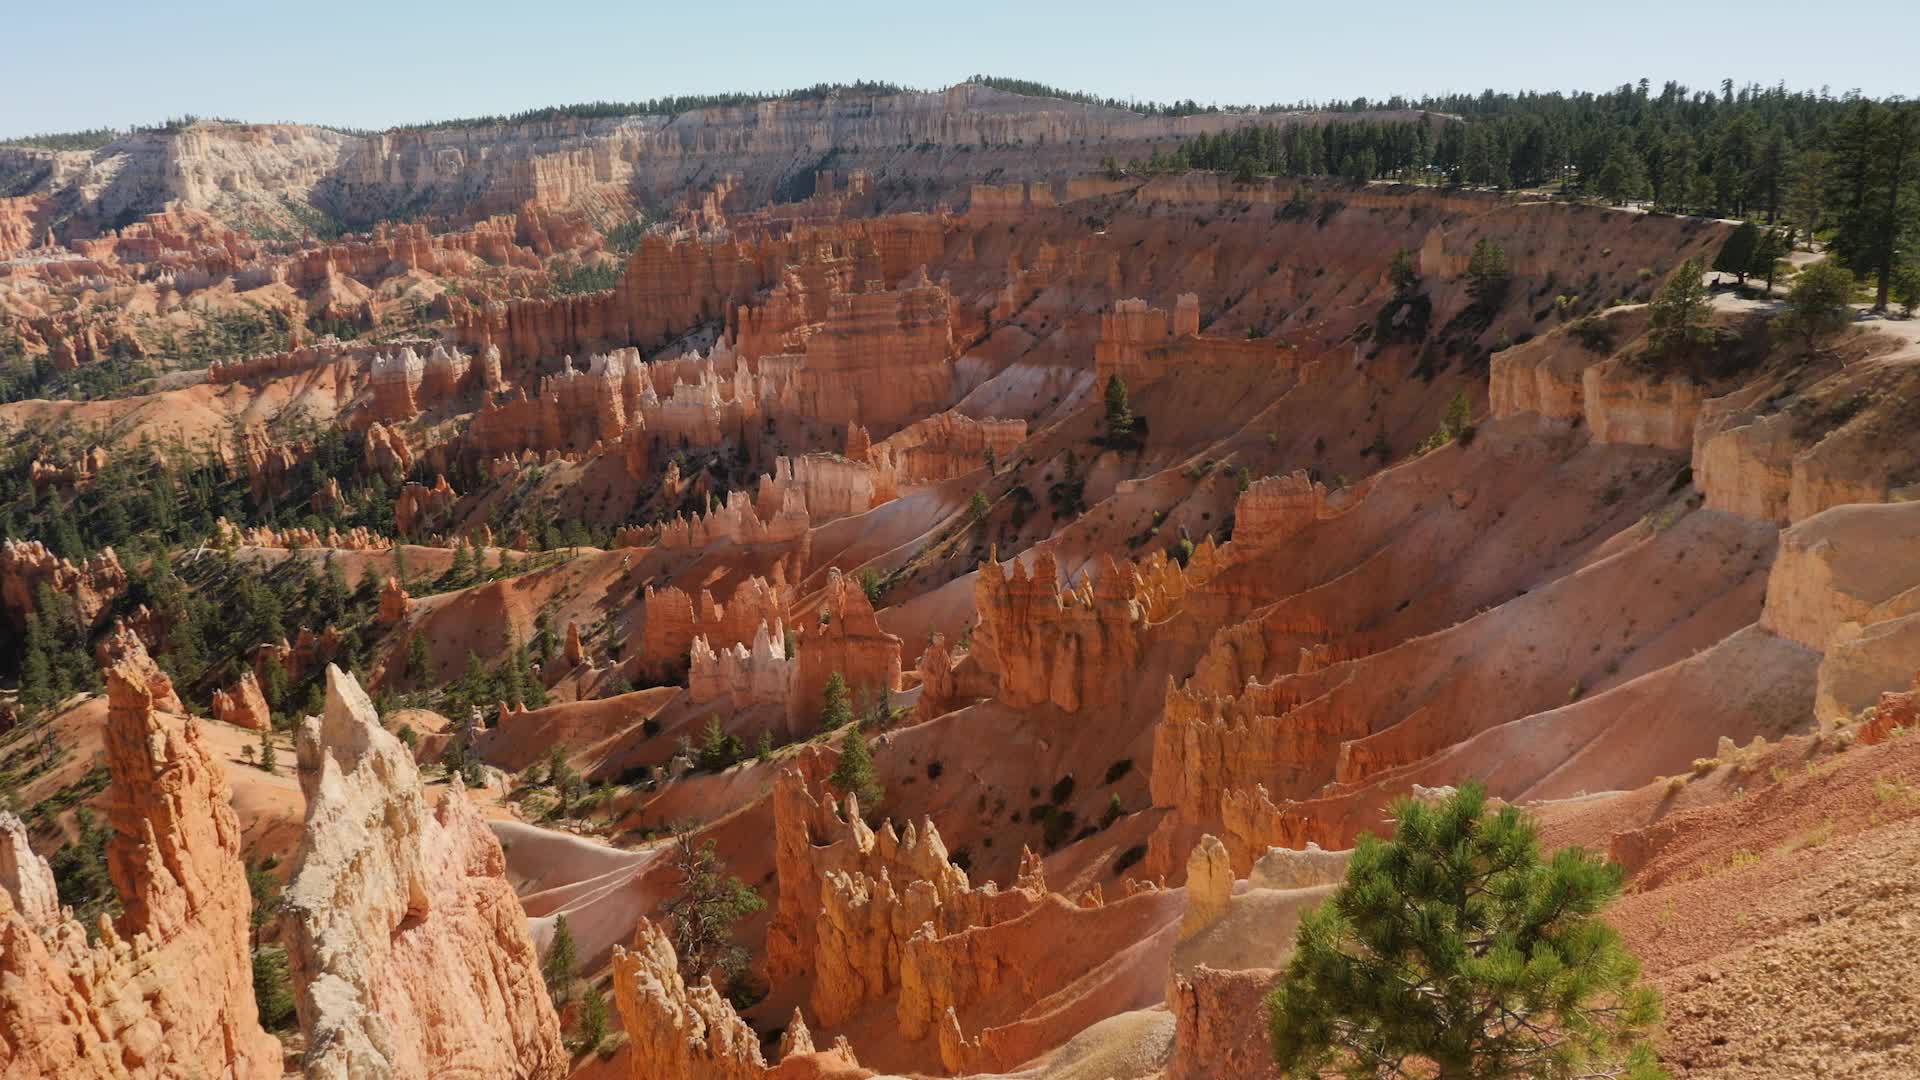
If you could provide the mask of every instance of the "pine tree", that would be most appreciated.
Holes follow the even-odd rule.
[[[314,594],[314,609],[316,620],[322,625],[331,624],[338,621],[346,610],[349,594],[341,567],[334,561],[334,554],[330,549],[324,558],[323,569],[318,586]]]
[[[1827,178],[1827,156],[1823,151],[1809,150],[1796,157],[1793,179],[1788,191],[1784,215],[1789,227],[1789,237],[1796,230],[1811,240],[1823,212]]]
[[[427,678],[431,660],[426,639],[423,634],[416,632],[410,636],[405,655],[405,674],[410,678],[417,680]]]
[[[453,556],[450,568],[445,578],[449,585],[457,587],[469,582],[473,575],[473,565],[469,548],[457,539],[453,546]]]
[[[820,730],[824,732],[830,732],[845,726],[853,720],[847,685],[842,675],[836,671],[830,674],[824,686]]]
[[[846,794],[854,795],[858,800],[864,815],[878,806],[884,793],[878,779],[864,735],[858,729],[848,731],[841,741],[839,760],[828,781]]]
[[[597,1050],[606,1038],[609,1020],[607,1003],[604,995],[596,983],[589,982],[582,993],[576,1016],[578,1035],[577,1043],[580,1053],[591,1053]]]
[[[1710,337],[1708,298],[1703,281],[1703,269],[1698,258],[1685,260],[1673,271],[1651,303],[1648,334],[1649,350],[1656,356],[1675,357]]]
[[[542,962],[542,976],[550,995],[556,1003],[563,1003],[570,999],[577,965],[576,948],[565,913],[556,916],[553,933]]]
[[[286,955],[284,949],[277,947],[256,947],[252,953],[252,980],[259,1024],[268,1031],[282,1031],[292,1026],[296,1010],[291,988]]]
[[[1798,342],[1809,352],[1817,348],[1822,339],[1839,332],[1848,323],[1855,279],[1848,270],[1827,261],[1809,266],[1799,274],[1774,325],[1775,333],[1782,338]]]
[[[1496,310],[1504,300],[1510,281],[1510,267],[1507,255],[1503,248],[1489,237],[1482,236],[1476,243],[1470,255],[1467,269],[1468,293],[1480,308],[1487,311]]]
[[[455,702],[461,706],[483,705],[497,699],[495,681],[492,674],[475,652],[470,650],[466,667],[455,689]]]
[[[1388,273],[1388,280],[1396,296],[1405,295],[1417,286],[1419,282],[1418,274],[1413,264],[1411,254],[1406,248],[1399,248],[1394,251],[1389,260]]]
[[[1910,318],[1914,315],[1915,309],[1920,307],[1920,262],[1916,262],[1902,268],[1895,274],[1892,287],[1892,298],[1902,305],[1904,316]]]
[[[1768,292],[1772,291],[1778,263],[1791,253],[1785,233],[1777,229],[1768,229],[1760,237],[1753,250],[1749,266],[1749,273],[1763,278]]]
[[[1630,201],[1645,197],[1647,186],[1645,166],[1640,157],[1631,147],[1623,142],[1617,145],[1598,174],[1596,186],[1603,198],[1614,205],[1622,205]]]
[[[1471,403],[1465,391],[1458,391],[1450,401],[1443,420],[1444,429],[1450,439],[1459,439],[1471,429]]]
[[[1760,229],[1752,221],[1743,221],[1729,236],[1714,261],[1711,268],[1715,271],[1735,274],[1740,284],[1744,285],[1753,265],[1754,254],[1760,242]]]
[[[748,952],[732,939],[737,921],[764,908],[764,901],[740,879],[729,874],[711,839],[696,845],[691,829],[676,830],[669,861],[680,876],[679,891],[662,905],[682,975],[692,982],[718,969],[730,980],[745,971]]]
[[[709,771],[721,771],[733,764],[738,756],[737,750],[738,740],[724,731],[718,716],[710,718],[703,732],[696,760],[700,767]]]
[[[19,687],[22,704],[30,711],[55,703],[58,696],[56,680],[51,658],[51,642],[43,620],[37,612],[27,614],[25,639]]]
[[[261,769],[270,773],[275,772],[277,763],[277,746],[273,731],[270,727],[260,733],[260,751],[258,757],[258,764]]]
[[[1109,439],[1120,440],[1130,437],[1135,427],[1135,419],[1129,404],[1127,388],[1117,372],[1109,376],[1104,392],[1105,408],[1104,423]]]
[[[1328,901],[1302,917],[1285,977],[1266,1002],[1275,1060],[1289,1076],[1354,1075],[1424,1075],[1459,1080],[1625,1076],[1645,1080],[1663,1076],[1645,1037],[1660,1021],[1656,994],[1638,983],[1638,965],[1613,929],[1596,916],[1620,894],[1620,866],[1573,847],[1542,861],[1534,826],[1512,806],[1488,813],[1482,786],[1471,782],[1437,805],[1403,799],[1394,805],[1395,835],[1390,841],[1364,834],[1358,841],[1343,884]]]

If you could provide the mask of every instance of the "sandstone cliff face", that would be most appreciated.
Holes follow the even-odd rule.
[[[861,821],[856,799],[838,800],[825,788],[816,793],[809,775],[828,771],[824,755],[811,755],[780,773],[773,796],[778,895],[767,939],[768,973],[775,980],[813,976],[810,1006],[819,1022],[837,1026],[866,1004],[898,994],[897,1017],[903,1036],[916,1041],[933,1033],[945,1008],[972,1000],[948,973],[936,940],[975,927],[1002,922],[1031,909],[1046,892],[1036,861],[1029,854],[1020,887],[1002,893],[990,882],[976,889],[951,861],[930,819],[898,833],[888,821],[876,832]],[[925,935],[915,958],[912,942]]]
[[[1186,882],[1187,906],[1182,919],[1180,934],[1182,941],[1195,936],[1223,916],[1231,899],[1234,880],[1233,869],[1225,845],[1212,835],[1204,835],[1189,856]]]
[[[1175,1017],[1174,1051],[1166,1069],[1167,1080],[1210,1080],[1217,1077],[1234,1077],[1243,1080],[1277,1080],[1280,1075],[1273,1063],[1271,1045],[1265,1022],[1264,999],[1282,973],[1272,969],[1218,970],[1202,965],[1170,978],[1166,1004]]]
[[[1144,156],[1149,142],[1273,120],[1234,112],[1168,118],[1054,99],[1032,98],[964,82],[941,91],[877,95],[851,89],[813,98],[691,110],[677,115],[587,119],[561,118],[508,125],[402,130],[355,136],[303,125],[199,123],[181,132],[130,134],[95,152],[0,148],[0,168],[46,176],[29,196],[76,205],[75,223],[93,228],[172,204],[299,229],[286,201],[309,205],[357,227],[410,210],[438,216],[471,218],[508,212],[530,201],[542,207],[618,207],[632,190],[673,193],[720,172],[732,172],[755,201],[765,201],[795,162],[838,150],[847,156],[849,179],[866,163],[884,164],[902,144],[1022,148],[1005,160],[1019,176],[1091,171],[1103,153]],[[33,216],[21,212],[14,242],[30,242]],[[1035,205],[1051,205],[1051,191],[1035,191]],[[1308,113],[1293,122],[1318,123],[1331,117]],[[1413,113],[1376,113],[1383,117],[1413,119]]]
[[[868,699],[883,700],[900,687],[902,668],[902,641],[880,627],[872,606],[861,587],[836,568],[830,571],[822,604],[818,611],[821,620],[802,618],[807,630],[800,640],[798,650],[799,669],[788,713],[790,731],[808,730],[817,719],[827,681],[834,672],[841,675],[856,706]]]
[[[1136,387],[1152,380],[1164,370],[1164,364],[1154,358],[1155,351],[1163,351],[1178,338],[1198,336],[1199,330],[1199,308],[1197,294],[1187,293],[1180,296],[1171,317],[1165,309],[1152,307],[1143,299],[1131,298],[1118,301],[1112,311],[1100,315],[1099,337],[1095,347],[1095,368],[1097,383],[1103,385],[1116,374],[1130,387]]]
[[[1694,436],[1692,464],[1695,488],[1705,494],[1708,507],[1785,525],[1843,504],[1911,500],[1920,489],[1911,482],[1920,459],[1920,445],[1893,435],[1909,423],[1899,409],[1920,392],[1920,364],[1914,364],[1911,343],[1888,334],[1858,333],[1837,340],[1826,362],[1764,373],[1701,406]]]
[[[614,946],[612,964],[615,1004],[629,1039],[627,1075],[637,1080],[671,1077],[701,1078],[705,1080],[810,1080],[822,1077],[851,1080],[873,1075],[860,1067],[843,1036],[825,1053],[817,1050],[798,1008],[779,1042],[777,1062],[770,1068],[762,1057],[759,1037],[707,979],[690,988],[679,971],[677,958],[664,930],[643,917],[638,924],[632,949]]]
[[[12,813],[0,810],[0,890],[11,897],[15,910],[29,928],[37,932],[49,931],[59,923],[61,913],[54,876],[48,863],[33,852],[24,822]]]
[[[767,1072],[757,1035],[708,980],[690,989],[679,972],[677,957],[665,933],[648,920],[640,919],[631,951],[616,945],[611,956],[615,1003],[630,1041],[630,1077],[708,1077],[714,1080],[759,1080]]]
[[[437,525],[445,525],[458,497],[442,474],[431,487],[416,483],[407,483],[394,501],[395,530],[397,535],[404,537],[417,535],[430,530]]]
[[[1123,687],[1113,674],[1137,668],[1146,625],[1165,618],[1191,587],[1217,574],[1224,560],[1209,536],[1198,546],[1184,569],[1159,552],[1138,564],[1122,564],[1105,555],[1099,576],[1063,590],[1058,587],[1058,565],[1049,549],[1034,557],[1031,573],[1018,559],[1004,572],[990,555],[975,581],[975,607],[979,617],[971,653],[998,682],[1000,700],[1016,708],[1048,703],[1070,714],[1111,700]]]
[[[192,722],[160,719],[144,673],[122,662],[108,671],[107,765],[112,778],[108,793],[108,869],[124,908],[118,923],[102,923],[100,944],[88,946],[84,929],[68,918],[46,922],[50,876],[30,853],[14,853],[14,879],[0,894],[0,1062],[9,1076],[162,1077],[279,1077],[280,1044],[258,1027],[248,952],[250,898],[242,862],[240,829],[225,781]]]
[[[307,800],[306,826],[286,897],[296,1002],[308,1038],[307,1073],[320,1077],[403,1077],[443,1073],[556,1077],[566,1074],[568,1059],[519,902],[505,877],[502,849],[457,784],[430,810],[410,751],[381,727],[369,700],[351,676],[329,666],[325,713],[302,723],[297,742],[300,778]]]
[[[1846,622],[1860,623],[1875,608],[1920,583],[1920,503],[1865,504],[1837,507],[1803,521],[1782,532],[1779,553],[1770,572],[1761,626],[1816,651],[1825,651],[1837,630]]]
[[[771,580],[752,574],[739,584],[724,604],[716,602],[710,590],[701,589],[697,603],[683,590],[671,585],[645,587],[642,596],[643,621],[638,660],[642,667],[654,671],[673,669],[689,657],[695,639],[704,638],[711,649],[723,649],[756,639],[771,624],[783,624],[794,598],[778,563]],[[773,644],[784,646],[784,631],[773,639]]]
[[[777,619],[771,624],[763,622],[756,630],[751,644],[739,643],[715,649],[704,635],[695,638],[689,653],[688,700],[696,706],[722,700],[735,710],[761,706],[776,706],[783,711],[793,695],[799,667],[796,660],[787,656],[784,649],[785,628]]]
[[[251,671],[245,671],[230,690],[215,690],[212,700],[212,710],[217,720],[253,730],[264,731],[271,726],[270,710],[257,679]]]
[[[35,609],[35,594],[42,584],[72,601],[75,616],[89,628],[98,622],[113,601],[127,586],[127,576],[111,547],[77,564],[59,557],[38,541],[24,541],[8,538],[0,542],[0,612],[19,627]]]
[[[932,483],[967,474],[988,461],[1010,462],[1028,433],[1025,419],[977,419],[949,410],[908,425],[862,455],[883,462],[892,469],[897,483],[919,484]]]
[[[1830,726],[1852,720],[1887,693],[1904,689],[1920,655],[1920,503],[1872,503],[1836,507],[1807,518],[1782,532],[1779,552],[1768,578],[1767,597],[1760,626],[1823,654],[1818,673],[1814,713],[1819,722]]]

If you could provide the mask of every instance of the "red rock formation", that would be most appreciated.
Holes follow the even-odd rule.
[[[744,491],[734,490],[723,505],[709,505],[708,512],[690,517],[679,515],[654,530],[623,531],[621,544],[633,547],[649,539],[664,549],[698,549],[724,544],[797,548],[804,549],[810,520],[798,491],[788,493],[777,511],[767,519],[755,511],[752,498]]]
[[[755,639],[766,626],[784,623],[793,602],[792,591],[777,563],[771,580],[750,574],[734,591],[725,604],[717,603],[709,590],[701,590],[697,606],[685,591],[673,586],[646,587],[643,593],[643,623],[638,662],[652,672],[675,668],[687,657],[695,639],[704,637],[711,648],[722,649]]]
[[[790,731],[808,730],[816,720],[828,677],[837,672],[842,676],[855,703],[886,695],[899,688],[902,668],[901,639],[881,629],[869,600],[859,585],[835,568],[830,571],[818,623],[811,619],[801,620],[810,629],[800,638],[798,680],[788,713]]]
[[[952,395],[952,298],[942,285],[931,283],[922,267],[894,291],[873,291],[835,296],[825,323],[806,340],[803,364],[794,376],[795,404],[800,414],[829,423],[858,423],[871,429],[895,427],[941,408]]]
[[[565,1075],[569,1061],[522,910],[505,875],[502,849],[458,783],[429,811],[411,753],[381,726],[370,701],[351,676],[329,666],[325,713],[302,723],[296,746],[307,812],[301,846],[285,898],[291,937],[289,955],[301,1024],[308,1037],[307,1073],[324,1077],[449,1074],[556,1078]]]
[[[1012,460],[1027,434],[1026,420],[977,419],[949,410],[912,423],[871,449],[869,457],[891,465],[899,483],[919,484],[935,482],[963,475],[983,466],[988,459],[1001,463]]]
[[[396,482],[411,470],[414,460],[414,455],[401,431],[375,422],[369,426],[365,436],[366,454],[366,465],[369,470],[380,474],[390,482]]]
[[[1166,1001],[1176,1020],[1172,1055],[1167,1066],[1166,1080],[1211,1080],[1216,1077],[1235,1077],[1244,1080],[1278,1080],[1280,1075],[1273,1063],[1271,1043],[1265,1019],[1264,999],[1281,972],[1264,968],[1224,971],[1200,965],[1185,973],[1172,976]]]
[[[223,722],[258,731],[268,730],[271,726],[270,710],[257,680],[251,671],[244,671],[230,690],[215,690],[212,699],[212,708],[215,718]]]
[[[419,412],[416,396],[425,376],[425,363],[409,346],[396,353],[377,355],[372,359],[371,372],[374,416],[380,421],[391,422],[409,420]]]
[[[458,497],[457,493],[449,486],[444,475],[438,475],[432,488],[416,483],[406,483],[394,501],[395,532],[401,537],[411,537],[427,531],[435,524],[444,524]]]
[[[23,625],[27,616],[35,612],[35,595],[42,584],[72,601],[75,617],[88,627],[95,625],[127,585],[127,575],[111,547],[77,563],[60,558],[39,541],[0,540],[0,611],[17,625]]]
[[[784,647],[785,628],[779,619],[770,624],[762,622],[754,634],[751,644],[721,645],[717,652],[704,635],[695,637],[689,651],[688,700],[697,705],[723,700],[736,710],[759,706],[777,706],[784,710],[793,696],[798,672],[798,661],[786,655]]]
[[[795,493],[806,509],[811,524],[817,525],[838,517],[862,513],[895,497],[897,489],[892,468],[828,454],[809,454],[794,458],[783,456],[775,459],[773,473],[761,477],[756,498],[757,511],[763,516],[771,516],[788,503],[788,492]]]
[[[990,882],[975,889],[964,871],[952,864],[930,819],[899,834],[888,821],[876,833],[861,821],[856,800],[849,795],[840,806],[827,790],[815,796],[807,775],[826,772],[824,756],[813,755],[780,772],[773,795],[777,900],[767,939],[768,972],[775,980],[814,975],[810,1003],[817,1018],[829,1025],[841,1023],[863,1004],[898,993],[902,1034],[914,1041],[931,1034],[938,1016],[933,973],[905,958],[908,941],[925,925],[937,936],[1007,920],[1031,909],[1046,890],[1033,859],[1018,888],[1002,893]]]
[[[632,950],[616,946],[611,954],[615,1003],[630,1041],[630,1077],[706,1077],[715,1080],[760,1080],[767,1073],[757,1034],[707,980],[690,989],[680,974],[677,958],[666,935],[649,920],[639,920]]]
[[[159,718],[144,674],[122,663],[108,671],[107,765],[112,778],[108,791],[108,868],[124,909],[117,923],[102,922],[100,944],[89,946],[81,926],[67,919],[42,936],[29,923],[12,888],[0,892],[0,1030],[0,1070],[11,1076],[158,1077],[201,1075],[266,1078],[281,1075],[281,1046],[258,1026],[248,951],[250,898],[241,857],[241,834],[223,775],[202,744],[197,725]]]
[[[1050,549],[1034,557],[1031,574],[1018,559],[1004,572],[991,555],[982,565],[975,583],[975,606],[979,620],[973,636],[972,656],[998,681],[998,699],[1015,708],[1047,703],[1070,713],[1111,699],[1121,686],[1112,674],[1136,669],[1140,654],[1142,628],[1150,621],[1161,619],[1190,586],[1217,574],[1223,560],[1209,537],[1196,548],[1185,570],[1159,552],[1137,565],[1122,565],[1106,555],[1099,577],[1062,591],[1057,584],[1057,566]]]
[[[52,487],[63,489],[76,489],[88,487],[98,472],[105,468],[109,459],[107,448],[95,445],[89,448],[74,461],[63,465],[52,465],[35,458],[29,465],[30,481],[37,491]]]
[[[1870,717],[1859,730],[1858,738],[1864,744],[1873,745],[1886,740],[1898,732],[1911,733],[1920,727],[1920,674],[1917,674],[1910,689],[1896,692],[1892,691],[1882,693]],[[0,861],[0,877],[4,877],[4,864]]]
[[[1114,374],[1131,386],[1141,385],[1158,376],[1163,370],[1163,364],[1152,359],[1153,352],[1164,349],[1177,338],[1197,336],[1199,332],[1198,296],[1187,292],[1178,297],[1172,318],[1164,309],[1149,306],[1146,300],[1135,298],[1118,301],[1113,310],[1100,316],[1099,337],[1095,347],[1095,371],[1098,382],[1103,385]]]
[[[1352,506],[1357,497],[1346,489],[1331,495],[1324,484],[1312,480],[1304,470],[1297,470],[1288,475],[1267,477],[1253,482],[1237,497],[1234,510],[1235,542],[1227,553],[1230,558],[1239,561],[1281,544],[1314,522],[1330,518]]]
[[[1231,899],[1235,877],[1226,846],[1212,835],[1203,835],[1189,856],[1186,880],[1186,908],[1181,922],[1180,937],[1185,940],[1195,936],[1223,917]]]
[[[186,710],[167,675],[149,655],[144,641],[125,620],[117,618],[112,628],[97,645],[95,651],[96,662],[103,671],[121,667],[125,670],[137,673],[153,700],[155,708],[173,714],[184,714]]]
[[[585,662],[586,657],[580,637],[577,623],[570,619],[567,625],[562,656],[565,663],[570,667],[577,667]]]
[[[411,608],[411,599],[396,577],[390,576],[383,581],[376,620],[380,625],[391,627],[405,620]]]
[[[47,932],[57,927],[62,917],[55,879],[48,863],[33,852],[25,823],[11,812],[0,811],[0,892],[9,896],[18,915],[35,932]]]
[[[267,526],[243,528],[233,525],[223,517],[216,521],[216,534],[222,546],[233,547],[242,546],[288,550],[314,548],[367,551],[388,549],[394,545],[391,540],[371,532],[363,526],[357,526],[343,533],[329,527],[324,533],[301,527],[278,529]]]
[[[615,1004],[629,1039],[627,1075],[637,1080],[672,1077],[697,1077],[706,1080],[854,1080],[874,1075],[859,1066],[843,1036],[826,1052],[818,1052],[797,1008],[779,1044],[779,1061],[770,1068],[762,1058],[759,1037],[707,979],[689,988],[679,970],[678,960],[665,933],[648,919],[639,920],[632,949],[614,946],[612,965]]]

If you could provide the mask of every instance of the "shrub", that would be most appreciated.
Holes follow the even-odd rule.
[[[1073,832],[1077,819],[1074,811],[1057,809],[1048,815],[1043,824],[1043,842],[1047,850],[1052,851],[1061,846]]]
[[[1131,758],[1125,758],[1114,761],[1106,770],[1104,782],[1110,786],[1126,775],[1133,769],[1133,762]]]
[[[1075,788],[1075,780],[1073,774],[1069,773],[1058,780],[1051,788],[1049,794],[1049,802],[1056,806],[1063,804],[1071,798]]]

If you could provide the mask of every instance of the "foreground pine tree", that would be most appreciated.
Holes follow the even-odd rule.
[[[1488,814],[1482,789],[1471,783],[1441,803],[1425,804],[1403,799],[1393,808],[1398,824],[1394,839],[1360,838],[1341,889],[1300,922],[1295,955],[1266,1004],[1276,1062],[1289,1076],[1436,1077],[1442,1080],[1570,1080],[1577,1077],[1663,1077],[1644,1038],[1659,1021],[1659,1004],[1653,991],[1638,985],[1639,965],[1598,913],[1620,892],[1621,869],[1580,849],[1565,849],[1542,861],[1533,825],[1511,806]]]

